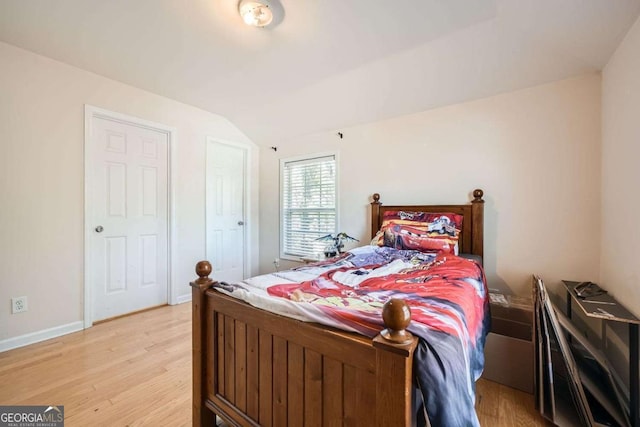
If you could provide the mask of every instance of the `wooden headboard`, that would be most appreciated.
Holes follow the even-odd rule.
[[[462,205],[404,205],[386,206],[381,203],[379,194],[375,192],[371,206],[371,234],[372,238],[380,229],[385,211],[399,211],[416,212],[439,213],[453,213],[463,215],[462,229],[459,239],[459,252],[483,256],[483,226],[484,208],[483,191],[479,189],[473,190],[473,200],[469,203]]]

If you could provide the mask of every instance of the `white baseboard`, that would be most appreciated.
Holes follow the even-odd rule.
[[[83,321],[78,321],[72,323],[30,333],[0,341],[0,352],[2,352],[46,340],[58,337],[70,333],[79,331],[84,329],[83,325]]]
[[[184,294],[186,295],[181,295],[176,298],[176,304],[180,304],[188,302],[191,302],[192,298],[192,295],[190,294]]]

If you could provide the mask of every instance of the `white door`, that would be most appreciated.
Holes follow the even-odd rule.
[[[92,116],[86,170],[87,178],[87,225],[90,229],[87,241],[91,269],[86,276],[90,280],[93,321],[100,320],[167,303],[168,287],[168,136],[167,132],[127,122]]]
[[[245,182],[247,150],[243,147],[218,142],[209,140],[207,144],[206,179],[206,257],[212,263],[213,271],[211,276],[217,280],[229,282],[239,281],[244,278],[245,256],[245,195],[246,187]]]

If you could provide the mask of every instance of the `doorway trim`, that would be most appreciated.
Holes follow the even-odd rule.
[[[176,142],[176,128],[132,116],[85,104],[84,113],[85,124],[84,141],[84,162],[83,166],[84,180],[84,248],[83,252],[84,260],[84,287],[83,308],[84,314],[83,323],[85,329],[93,326],[93,304],[92,300],[93,292],[90,282],[91,260],[89,253],[92,225],[88,220],[92,217],[89,204],[89,193],[91,189],[92,179],[88,169],[93,153],[92,149],[93,119],[98,118],[115,121],[129,125],[149,129],[166,134],[168,143],[167,152],[168,157],[167,166],[167,247],[168,251],[167,268],[167,300],[170,305],[178,304],[176,290],[174,286],[176,282],[174,275],[176,270],[173,266],[175,249],[175,210],[174,162],[175,157],[174,153]]]
[[[245,224],[244,229],[244,242],[243,258],[244,256],[243,275],[245,279],[251,276],[252,253],[250,244],[252,235],[251,231],[253,227],[252,220],[250,213],[252,212],[251,205],[251,180],[252,176],[251,169],[252,160],[251,155],[251,146],[246,143],[230,141],[210,136],[206,136],[206,141],[205,160],[209,157],[209,152],[212,148],[213,144],[221,144],[243,149],[245,153],[244,162],[244,178],[243,211],[243,215]],[[208,216],[206,212],[206,194],[208,170],[209,164],[205,163],[204,171],[205,185],[205,244],[204,248],[205,258],[208,257],[206,244],[208,227],[207,220]]]

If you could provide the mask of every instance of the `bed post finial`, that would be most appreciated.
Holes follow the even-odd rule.
[[[484,193],[483,190],[479,189],[475,189],[473,192],[474,201],[473,199],[472,203],[484,203],[484,201],[482,198]]]
[[[380,193],[373,193],[373,202],[371,202],[371,238],[373,238],[376,234],[380,228],[381,223],[380,214],[380,209],[381,205],[380,200]]]
[[[194,282],[199,284],[211,282],[212,280],[208,277],[212,271],[212,267],[210,262],[206,261],[201,261],[196,264],[195,271],[199,278]]]
[[[384,324],[387,329],[383,330],[380,335],[387,340],[399,344],[404,344],[412,341],[413,337],[411,333],[405,330],[410,325],[411,317],[411,313],[408,305],[403,299],[391,298],[383,305],[382,315]]]

